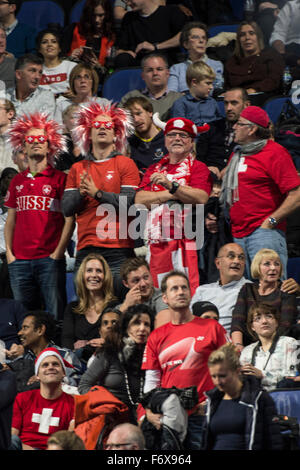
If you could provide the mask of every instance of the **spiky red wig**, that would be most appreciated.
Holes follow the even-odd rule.
[[[47,158],[49,164],[53,166],[54,164],[54,158],[63,152],[67,152],[66,139],[62,133],[62,129],[58,122],[52,119],[50,119],[46,113],[37,113],[19,116],[12,123],[8,131],[8,138],[10,143],[15,150],[22,150],[24,143],[24,135],[33,128],[41,129],[45,131],[48,140],[49,152]]]
[[[91,137],[90,137],[92,125],[98,115],[103,115],[109,116],[113,121],[116,140],[115,142],[116,150],[121,153],[124,153],[126,144],[126,138],[134,132],[134,128],[130,112],[129,111],[118,107],[114,104],[101,104],[96,102],[92,102],[87,105],[80,105],[78,110],[75,115],[75,125],[72,131],[72,135],[75,145],[77,145],[83,155],[87,155],[89,153],[91,145]]]

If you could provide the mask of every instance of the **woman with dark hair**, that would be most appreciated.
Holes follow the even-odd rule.
[[[88,63],[92,66],[97,68],[105,65],[106,58],[109,57],[115,38],[113,26],[114,21],[113,16],[112,2],[109,0],[87,0],[83,9],[81,17],[79,22],[71,24],[65,31],[64,44],[65,49],[72,59]]]
[[[69,60],[64,59],[62,55],[62,31],[59,29],[54,27],[50,27],[39,32],[36,39],[36,46],[38,53],[44,58],[43,71],[40,86],[42,86],[46,89],[49,89],[54,92],[56,96],[69,91],[69,77],[72,70],[76,65],[76,63]]]
[[[144,378],[144,373],[141,369],[142,360],[145,346],[149,335],[153,328],[153,312],[147,305],[139,304],[129,308],[124,314],[121,325],[111,330],[106,337],[104,345],[99,349],[90,365],[81,378],[78,389],[81,394],[87,393],[93,386],[98,385],[105,387],[120,400],[128,406],[129,410],[130,421],[136,424],[136,409],[143,390]]]
[[[281,89],[282,76],[285,64],[280,54],[275,50],[271,48],[265,48],[262,33],[258,25],[253,21],[243,21],[238,28],[234,54],[225,64],[225,89],[236,87],[241,87],[246,89],[249,94],[260,92],[268,94],[267,96],[279,93]]]
[[[87,361],[97,347],[101,345],[99,334],[99,330],[101,323],[101,315],[105,308],[112,304],[115,300],[113,292],[113,284],[111,272],[106,261],[101,255],[92,253],[84,258],[79,268],[75,279],[76,289],[78,300],[69,303],[66,308],[63,321],[62,336],[62,346],[75,351],[79,357]]]

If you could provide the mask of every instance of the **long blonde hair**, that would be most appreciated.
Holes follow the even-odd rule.
[[[89,261],[94,260],[98,260],[102,264],[104,275],[103,283],[102,285],[103,301],[102,310],[111,302],[116,300],[113,289],[113,278],[109,267],[104,257],[99,254],[95,253],[89,253],[83,260],[77,272],[75,280],[76,291],[78,298],[78,306],[74,309],[75,313],[84,314],[89,307],[90,295],[85,283],[84,276],[86,270],[86,266]]]

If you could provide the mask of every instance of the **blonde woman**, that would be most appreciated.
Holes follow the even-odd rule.
[[[113,293],[113,284],[112,275],[108,265],[104,258],[100,254],[91,253],[84,258],[78,270],[75,281],[78,300],[69,303],[65,311],[63,322],[62,337],[62,346],[76,351],[81,359],[84,347],[85,349],[84,359],[87,360],[93,352],[100,344],[99,329],[101,321],[101,314],[104,309],[116,300]]]
[[[282,440],[279,426],[273,419],[276,414],[276,409],[272,399],[267,392],[261,389],[259,380],[252,376],[242,376],[238,353],[233,343],[227,343],[211,354],[208,360],[208,368],[215,388],[207,392],[207,407],[204,448],[211,450],[282,450]]]
[[[232,340],[236,346],[240,349],[253,342],[253,338],[249,333],[247,329],[247,318],[248,312],[251,306],[262,302],[273,306],[279,310],[280,315],[278,332],[281,334],[289,334],[292,326],[296,324],[297,318],[296,293],[299,288],[298,284],[292,279],[281,282],[281,278],[283,267],[279,256],[276,251],[269,249],[261,249],[256,253],[251,264],[251,276],[256,281],[244,285],[240,291],[232,315],[231,334]],[[288,286],[287,292],[285,292],[286,286]]]

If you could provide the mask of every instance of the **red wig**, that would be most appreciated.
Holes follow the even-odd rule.
[[[9,141],[12,146],[15,150],[22,150],[24,145],[24,137],[32,128],[41,129],[45,131],[48,140],[49,152],[47,157],[48,163],[52,166],[54,166],[54,157],[63,152],[67,152],[66,139],[64,135],[63,136],[61,126],[54,120],[49,118],[47,114],[38,112],[33,114],[18,116],[12,123],[8,131]]]
[[[126,138],[134,132],[134,128],[130,112],[129,111],[118,107],[114,104],[101,104],[96,102],[92,102],[87,105],[81,105],[75,115],[75,126],[72,131],[72,135],[75,145],[77,145],[83,155],[87,155],[89,153],[91,145],[91,139],[90,135],[93,123],[98,115],[105,115],[111,118],[114,125],[114,129],[116,141],[115,142],[116,150],[121,153],[125,153],[126,143]]]

